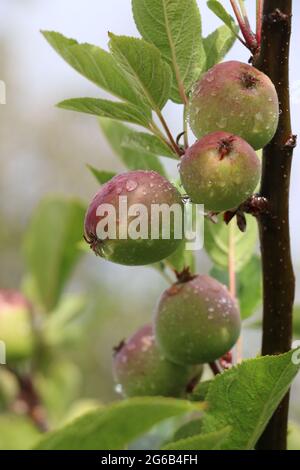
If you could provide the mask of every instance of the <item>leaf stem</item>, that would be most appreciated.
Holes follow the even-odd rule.
[[[257,44],[256,37],[251,30],[247,14],[245,9],[246,18],[245,19],[242,15],[240,10],[236,2],[236,0],[230,0],[233,10],[245,40],[245,44],[248,48],[253,54],[257,49]],[[245,8],[244,6],[243,4],[243,8]]]
[[[240,7],[241,11],[245,24],[249,31],[251,28],[247,12],[244,2],[244,0],[238,0],[239,2]]]
[[[152,121],[149,126],[148,129],[155,135],[165,144],[169,147],[172,152],[177,155],[177,153],[170,142],[166,139],[164,135],[156,124]]]
[[[256,37],[258,45],[259,47],[261,44],[261,37],[262,27],[263,11],[264,1],[262,0],[256,0]]]
[[[166,122],[160,110],[158,109],[157,108],[156,113],[167,135],[172,148],[179,157],[181,157],[182,153],[180,149],[176,143]]]

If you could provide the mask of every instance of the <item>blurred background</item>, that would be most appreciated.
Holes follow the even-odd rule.
[[[89,42],[107,49],[107,31],[119,34],[138,36],[132,16],[130,0],[53,0],[49,1],[31,0],[0,0],[0,79],[6,83],[6,104],[0,107],[0,288],[19,288],[24,272],[24,260],[22,254],[23,236],[34,208],[46,194],[67,194],[83,200],[85,206],[99,186],[86,167],[86,163],[105,170],[121,171],[123,167],[102,135],[95,118],[55,108],[55,104],[63,99],[84,96],[104,96],[105,94],[74,71],[50,48],[40,33],[40,29],[58,31],[81,42]],[[93,300],[83,326],[82,340],[62,360],[68,361],[70,378],[70,398],[67,404],[60,400],[61,411],[83,397],[106,403],[116,398],[111,371],[111,352],[113,346],[149,319],[158,297],[167,284],[153,268],[129,268],[106,263],[89,254],[80,262],[68,287],[69,292],[83,293]],[[299,188],[300,156],[298,147],[294,156],[291,196],[291,226],[293,255],[297,279],[300,271],[300,233]],[[300,30],[294,26],[291,51],[291,93],[294,133],[299,133],[300,119],[300,76],[297,47],[300,41]],[[248,358],[259,353],[260,334],[250,329],[245,331],[244,352]],[[206,1],[199,0],[205,36],[221,24],[206,6]],[[181,131],[181,113],[175,104],[167,104],[164,113],[175,135]],[[248,62],[249,53],[237,42],[226,58]],[[291,417],[300,422],[300,405],[295,398],[300,392],[299,380],[294,387]],[[206,255],[200,252],[198,262],[200,272],[208,272],[210,265]],[[248,10],[254,23],[255,1],[247,1]],[[300,18],[300,2],[294,2],[294,18]],[[170,174],[175,176],[176,164],[168,163]],[[224,6],[230,11],[230,1],[223,1]],[[297,285],[297,301],[300,296],[299,285]]]

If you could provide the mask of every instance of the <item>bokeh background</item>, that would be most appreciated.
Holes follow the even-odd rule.
[[[67,98],[85,96],[106,96],[102,92],[68,66],[49,46],[40,33],[40,29],[56,30],[79,41],[93,43],[107,49],[107,32],[112,31],[117,34],[138,35],[132,16],[130,0],[0,0],[0,79],[6,83],[7,105],[0,105],[0,288],[18,288],[24,272],[22,249],[23,236],[33,211],[39,201],[48,193],[61,193],[81,198],[86,204],[97,189],[97,183],[86,168],[87,163],[102,169],[119,171],[123,168],[101,133],[95,118],[54,108],[55,103]],[[95,300],[83,328],[82,339],[74,350],[67,353],[73,365],[73,393],[68,404],[79,398],[87,398],[107,402],[116,398],[111,373],[111,348],[138,327],[150,319],[153,308],[166,283],[153,268],[128,268],[106,263],[89,254],[80,263],[68,287],[70,291],[83,293]],[[300,2],[294,2],[294,26],[291,50],[291,94],[294,132],[299,134],[300,120],[300,71],[298,65],[298,47],[300,40],[300,30],[296,26],[300,13]],[[299,189],[300,157],[299,148],[295,151],[291,192],[291,226],[293,255],[297,279],[300,272],[300,232]],[[260,334],[250,329],[245,332],[244,353],[248,357],[259,353]],[[204,36],[219,26],[221,22],[206,8],[206,1],[200,0]],[[181,113],[176,105],[168,104],[164,111],[170,126],[176,135],[181,131]],[[249,55],[246,50],[237,42],[227,57],[247,62]],[[297,400],[300,390],[299,381],[294,388],[291,416],[300,422],[300,406]],[[209,270],[209,259],[201,252],[198,260],[200,272]],[[246,4],[254,22],[255,2],[248,0]],[[175,174],[176,166],[169,163],[170,174]],[[222,2],[230,11],[229,0]],[[300,295],[298,282],[297,301]]]

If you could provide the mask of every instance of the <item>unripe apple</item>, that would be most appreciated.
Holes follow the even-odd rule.
[[[259,149],[265,146],[273,137],[277,129],[279,116],[279,104],[276,90],[269,77],[252,66],[236,61],[229,61],[216,65],[205,74],[195,86],[191,96],[189,108],[189,124],[196,137],[200,138],[209,133],[221,130],[241,136],[255,149]]]
[[[179,247],[183,240],[182,229],[182,215],[183,205],[180,194],[177,190],[167,179],[155,172],[138,170],[118,175],[103,186],[96,194],[87,211],[85,219],[85,238],[96,254],[110,261],[126,265],[144,265],[157,262],[169,256]],[[170,224],[164,222],[162,217],[158,213],[160,207],[168,211],[173,207],[175,212],[170,211]],[[99,227],[105,225],[113,231],[114,227],[116,232],[108,236],[99,234]],[[109,216],[107,211],[99,213],[106,205],[115,210],[116,217]],[[132,227],[143,233],[133,236],[130,231]],[[156,234],[151,231],[156,228]],[[156,223],[152,223],[153,219]]]
[[[8,290],[0,290],[0,341],[4,342],[6,354],[6,359],[7,363],[13,362],[26,359],[32,355],[34,347],[34,339],[31,325],[32,321],[32,310],[30,304],[22,294],[16,291]]]
[[[126,396],[169,396],[178,397],[183,394],[191,378],[191,368],[175,364],[171,361],[167,360],[157,346],[154,337],[152,325],[148,324],[138,330],[133,336],[116,348],[113,360],[113,369],[115,378],[121,393]]]
[[[245,141],[241,138],[225,132],[215,132],[204,137],[187,149],[180,163],[180,175],[183,186],[189,196],[194,203],[204,204],[206,209],[217,212],[231,209],[237,207],[249,197],[254,191],[259,181],[261,170],[260,161],[252,147]]]
[[[230,294],[226,287],[207,275],[197,275],[184,282],[178,282],[169,288],[163,293],[158,305],[155,316],[155,334],[158,345],[168,359],[179,364],[190,364],[207,363],[217,360],[231,349],[239,337],[241,326],[240,314],[235,300]]]

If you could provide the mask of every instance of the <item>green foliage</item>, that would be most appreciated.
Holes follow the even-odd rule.
[[[129,103],[115,102],[103,99],[91,98],[75,98],[62,101],[57,106],[60,108],[89,114],[100,117],[105,117],[118,120],[136,124],[147,127],[149,122],[148,116],[135,106]]]
[[[52,361],[41,364],[35,378],[35,385],[44,407],[47,411],[47,417],[52,427],[60,424],[62,419],[69,410],[70,406],[78,396],[80,390],[81,380],[81,373],[75,364],[64,359],[57,354],[52,357]]]
[[[228,437],[232,428],[226,427],[218,431],[205,434],[199,434],[172,442],[164,446],[162,450],[219,450],[222,444]]]
[[[165,177],[165,171],[157,156],[147,151],[144,152],[123,146],[123,141],[128,142],[128,139],[134,139],[134,137],[137,132],[118,122],[112,120],[102,119],[100,117],[100,125],[103,132],[113,149],[128,169],[133,170],[139,169],[144,170],[152,170],[156,171]]]
[[[232,430],[229,436],[222,444],[221,449],[244,450],[253,449],[273,413],[288,390],[292,381],[300,370],[300,365],[294,365],[292,361],[293,351],[282,355],[261,357],[244,361],[243,363],[217,376],[210,386],[206,398],[208,410],[204,415],[202,421],[202,430],[204,434],[221,430],[227,426],[231,426]]]
[[[168,418],[181,415],[192,411],[201,410],[201,404],[193,404],[187,401],[166,398],[153,397],[149,398],[134,398],[113,404],[106,408],[101,408],[91,412],[79,418],[72,423],[61,429],[48,434],[37,446],[36,449],[45,450],[59,450],[66,449],[70,450],[74,449],[79,450],[119,450],[123,449],[132,441],[140,435],[144,433],[156,424]]]
[[[294,308],[293,315],[293,331],[295,336],[300,338],[300,305],[296,305]]]
[[[208,7],[213,11],[216,16],[218,16],[233,33],[234,35],[238,34],[236,32],[236,25],[234,20],[219,1],[215,0],[208,0],[207,3]]]
[[[213,223],[209,220],[205,219],[205,248],[208,254],[217,267],[224,269],[227,269],[229,252],[229,239],[230,227],[223,222],[223,220],[219,220],[218,223]],[[247,216],[247,229],[245,233],[242,233],[237,226],[234,226],[234,233],[233,237],[235,246],[235,267],[236,271],[240,271],[250,259],[253,253],[257,240],[257,225],[255,219],[251,216]]]
[[[0,450],[27,450],[37,442],[40,438],[41,434],[36,430],[35,426],[31,423],[27,417],[19,416],[12,413],[5,413],[0,416]]]
[[[79,44],[76,40],[67,38],[60,33],[48,31],[42,31],[43,35],[49,43],[63,59],[77,71],[100,87],[115,96],[125,101],[137,106],[137,110],[142,109],[147,114],[150,120],[151,115],[151,111],[135,92],[132,88],[131,84],[111,54],[96,46],[89,44]]]
[[[211,380],[206,380],[198,383],[197,385],[190,396],[190,399],[193,401],[205,401],[209,388],[213,381],[213,379]]]
[[[173,442],[174,442],[191,437],[197,435],[199,435],[201,431],[202,419],[200,418],[195,419],[195,418],[188,421],[178,428],[174,434],[172,441]]]
[[[225,24],[202,39],[201,17],[195,0],[132,0],[134,19],[143,39],[109,34],[109,52],[90,44],[81,44],[58,33],[45,31],[44,36],[61,57],[82,75],[121,101],[113,101],[97,98],[78,98],[65,100],[57,105],[61,108],[98,116],[102,131],[114,150],[128,170],[150,169],[167,176],[159,157],[178,158],[167,139],[152,119],[152,109],[156,112],[166,132],[166,127],[161,111],[169,99],[181,104],[201,74],[223,59],[234,43],[239,29],[220,1],[210,0],[206,4]],[[59,429],[49,433],[37,444],[36,449],[110,449],[123,449],[161,422],[190,413],[193,419],[179,428],[164,450],[253,449],[270,418],[288,389],[299,368],[291,362],[291,352],[278,356],[261,357],[246,361],[218,375],[215,379],[199,383],[190,396],[190,401],[156,397],[128,399],[105,407],[100,406],[77,418]],[[85,210],[80,202],[58,198],[48,198],[39,205],[26,235],[25,253],[28,270],[26,289],[44,310],[53,312],[44,323],[44,339],[48,346],[66,346],[68,339],[78,338],[81,328],[80,319],[85,306],[85,299],[75,296],[62,299],[61,294],[81,253],[82,225]],[[260,258],[253,255],[257,240],[256,219],[247,215],[247,232],[242,234],[237,227],[233,228],[235,268],[237,275],[237,291],[243,319],[251,316],[262,302]],[[58,366],[46,363],[36,377],[37,388],[48,411],[51,421],[56,425],[71,402],[78,398],[80,379],[78,369],[67,362],[61,362]],[[229,227],[221,220],[216,224],[205,220],[205,248],[214,265],[210,274],[222,282],[228,283]],[[36,435],[25,420],[17,430],[15,424],[10,428],[10,415],[0,418],[0,449],[3,445],[15,448],[32,446]],[[186,251],[184,242],[167,261],[154,265],[162,271],[171,266],[180,271],[187,265],[195,270],[194,253]],[[99,183],[103,184],[112,178],[116,173],[87,166]],[[295,440],[299,439],[299,430],[292,427],[289,436],[289,448],[296,448]],[[143,126],[153,134],[139,132],[117,121],[123,121]],[[294,332],[300,336],[300,309],[295,308]],[[2,434],[8,435],[8,443],[1,442]],[[199,419],[199,410],[205,413]]]
[[[300,426],[292,422],[289,423],[288,432],[288,450],[300,450]]]
[[[254,255],[242,268],[237,274],[236,278],[237,284],[237,297],[239,301],[240,309],[242,318],[245,319],[249,317],[256,312],[257,308],[262,304],[262,290],[261,267],[261,261],[258,256]],[[210,273],[215,278],[221,282],[228,285],[228,272],[214,266]]]
[[[132,151],[136,151],[142,153],[153,155],[163,156],[175,159],[179,158],[178,157],[171,148],[165,143],[157,137],[148,133],[138,132],[132,131],[122,142],[122,147]]]
[[[82,237],[83,230],[82,223],[84,217],[85,209],[79,201],[60,197],[48,197],[40,203],[34,214],[26,234],[24,248],[27,265],[36,294],[37,293],[39,301],[46,311],[53,309],[57,303],[65,285],[81,253],[77,246]]]
[[[84,316],[83,313],[87,303],[87,300],[84,296],[72,294],[64,297],[53,312],[46,319],[44,325],[44,340],[48,346],[55,347],[63,346],[74,343],[75,341],[79,340],[83,332],[83,320]]]
[[[222,60],[234,44],[236,37],[232,30],[225,25],[223,25],[214,31],[205,38],[203,39],[203,43],[206,55],[206,71],[212,67],[216,64],[222,61]],[[236,32],[238,32],[238,28],[236,26]]]
[[[87,165],[88,168],[93,175],[96,179],[101,185],[106,183],[107,182],[115,176],[116,176],[116,173],[114,172],[109,171],[99,170],[94,167],[90,165]]]
[[[158,49],[154,46],[141,39],[123,36],[119,36],[109,33],[110,40],[109,45],[111,52],[124,72],[130,83],[132,88],[140,98],[142,102],[146,102],[149,107],[156,111],[162,109],[169,98],[171,86],[171,69],[167,64],[163,62],[162,57]]]
[[[171,99],[177,103],[181,103],[182,99],[179,92],[179,85],[183,85],[184,91],[188,93],[192,85],[198,78],[205,63],[205,54],[202,43],[201,34],[201,19],[196,0],[132,0],[132,5],[134,17],[137,27],[143,38],[152,43],[160,50],[165,60],[172,67],[172,86]]]

